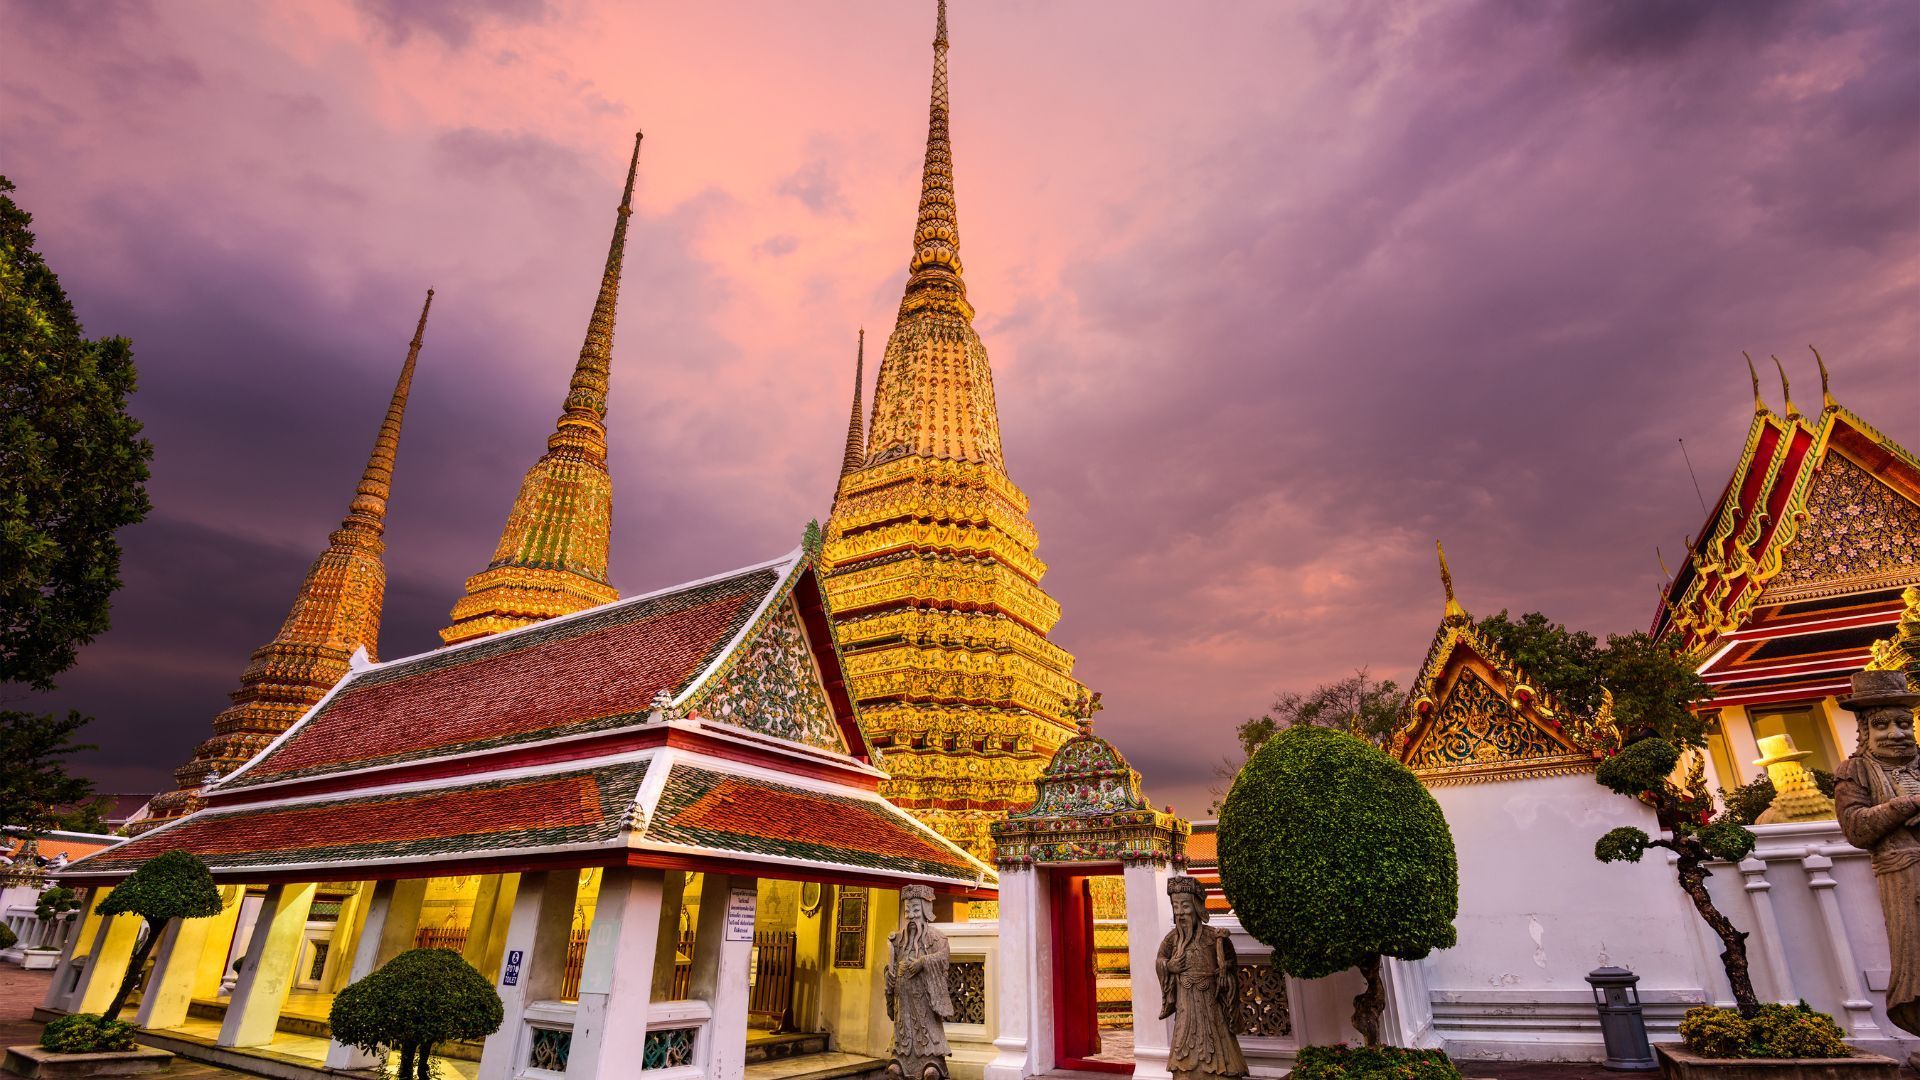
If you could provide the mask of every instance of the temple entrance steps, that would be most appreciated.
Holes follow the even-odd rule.
[[[745,1061],[750,1065],[762,1062],[824,1053],[829,1049],[830,1037],[827,1033],[771,1033],[750,1029],[748,1036]]]

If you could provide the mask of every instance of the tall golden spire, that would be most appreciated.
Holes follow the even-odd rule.
[[[856,372],[849,425],[841,472],[842,478],[863,464],[865,456],[865,443],[862,421],[861,397],[862,393],[864,357],[864,327],[859,330],[856,363]]]
[[[562,411],[545,453],[526,474],[488,568],[466,580],[466,594],[453,606],[450,624],[439,633],[448,644],[484,636],[618,599],[607,573],[613,485],[606,465],[606,413],[616,306],[642,135],[638,132],[596,301]]]
[[[1005,471],[988,353],[971,323],[974,312],[962,283],[949,126],[946,8],[938,5],[927,144],[909,273],[897,319],[881,359],[863,453],[856,453],[858,402],[823,548],[824,585],[863,726],[885,759],[884,795],[976,854],[991,859],[990,823],[1033,798],[1033,782],[1058,747],[1076,733],[1065,706],[1087,695],[1072,675],[1073,657],[1047,639],[1061,611],[1040,584],[1044,571],[1026,498]]]
[[[346,672],[356,649],[376,657],[385,583],[382,534],[403,420],[434,291],[429,290],[384,418],[346,516],[308,572],[284,622],[273,640],[254,652],[227,709],[213,719],[214,735],[198,747],[190,761],[174,772],[178,788],[153,800],[150,818],[138,824],[141,831],[194,811],[200,804],[199,791],[211,776],[226,774],[244,763],[323,697]]]

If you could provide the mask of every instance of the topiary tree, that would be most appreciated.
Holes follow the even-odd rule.
[[[1411,771],[1366,741],[1332,729],[1302,726],[1285,729],[1267,741],[1240,772],[1223,805],[1217,834],[1222,886],[1247,932],[1273,949],[1273,965],[1299,978],[1320,978],[1351,967],[1359,967],[1367,986],[1354,1000],[1353,1024],[1369,1046],[1378,1045],[1379,1016],[1385,1004],[1379,969],[1382,956],[1413,960],[1455,944],[1458,901],[1457,859],[1450,831],[1440,807]]]
[[[399,1080],[429,1080],[433,1047],[450,1040],[482,1038],[498,1030],[503,1021],[503,1004],[491,983],[456,952],[446,949],[415,949],[399,954],[375,972],[343,989],[335,998],[328,1016],[333,1038],[373,1054],[390,1048],[400,1054]]]
[[[176,918],[202,918],[219,914],[223,907],[222,898],[204,861],[184,850],[167,851],[141,865],[96,907],[96,912],[105,916],[133,914],[145,919],[147,933],[132,954],[120,986],[103,1016],[108,1021],[116,1018],[167,923]]]
[[[1654,735],[1630,744],[1598,766],[1595,779],[1606,788],[1650,805],[1665,835],[1656,839],[1638,827],[1622,826],[1609,831],[1596,842],[1595,855],[1601,862],[1638,862],[1648,847],[1673,851],[1680,886],[1723,945],[1721,959],[1741,1015],[1752,1017],[1759,1003],[1751,979],[1745,945],[1746,935],[1715,905],[1705,883],[1710,874],[1705,864],[1714,858],[1736,864],[1753,850],[1754,835],[1725,815],[1715,816],[1713,801],[1706,787],[1703,769],[1696,768],[1683,785],[1671,781],[1683,754],[1677,743]]]
[[[76,910],[81,906],[75,891],[63,886],[53,886],[42,891],[36,901],[35,912],[37,918],[44,921],[50,921],[63,917]]]

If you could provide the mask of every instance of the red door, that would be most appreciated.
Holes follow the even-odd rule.
[[[1054,950],[1053,981],[1057,1068],[1132,1074],[1131,1062],[1090,1060],[1102,1050],[1097,1011],[1093,899],[1088,876],[1050,870],[1050,917]]]

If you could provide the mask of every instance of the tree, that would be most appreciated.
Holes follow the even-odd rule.
[[[1211,813],[1221,812],[1225,790],[1231,786],[1241,767],[1275,732],[1297,726],[1318,726],[1343,730],[1381,746],[1398,723],[1401,691],[1393,680],[1372,680],[1367,667],[1360,667],[1350,677],[1317,687],[1307,696],[1293,691],[1281,691],[1265,715],[1244,721],[1235,729],[1241,751],[1238,760],[1228,759],[1216,766]]]
[[[144,488],[152,449],[125,408],[136,383],[130,345],[123,337],[88,341],[57,278],[36,249],[30,216],[7,195],[16,186],[0,175],[0,478],[0,683],[20,683],[45,691],[75,660],[78,648],[108,628],[109,598],[120,583],[116,530],[144,519],[150,507]],[[9,766],[0,786],[0,822],[42,831],[53,823],[56,807],[86,802],[92,786],[67,775],[60,757],[82,748],[67,741],[85,719],[0,710],[0,759]]]
[[[432,1051],[439,1044],[453,1040],[482,1038],[498,1030],[504,1019],[502,1002],[491,983],[454,951],[446,949],[414,949],[399,954],[375,972],[341,990],[331,1006],[329,1021],[333,1038],[374,1054],[390,1048],[400,1054],[399,1080],[429,1080]]]
[[[130,343],[122,337],[88,341],[56,276],[35,249],[30,216],[7,195],[15,185],[0,176],[0,419],[0,474],[7,482],[0,490],[0,680],[51,689],[53,677],[73,665],[77,648],[108,628],[109,595],[119,586],[120,551],[114,531],[143,519],[150,508],[144,489],[152,449],[125,408],[136,382]]]
[[[1356,966],[1366,979],[1366,989],[1354,999],[1353,1023],[1370,1047],[1378,1044],[1379,1017],[1385,1003],[1379,970],[1382,956],[1413,960],[1455,944],[1458,901],[1457,860],[1450,830],[1437,802],[1410,770],[1362,739],[1327,728],[1296,726],[1279,732],[1260,747],[1240,773],[1222,809],[1218,832],[1220,875],[1227,897],[1248,933],[1273,949],[1273,965],[1298,978],[1318,978]]]
[[[104,916],[131,914],[144,918],[148,931],[131,956],[122,983],[103,1016],[110,1021],[117,1017],[155,945],[171,919],[211,917],[220,913],[223,907],[221,896],[204,861],[182,849],[162,853],[139,866],[126,880],[111,890],[95,911]]]
[[[1594,853],[1601,862],[1637,862],[1649,847],[1673,852],[1679,885],[1723,945],[1721,959],[1740,1012],[1750,1018],[1758,1004],[1750,976],[1744,934],[1716,907],[1705,884],[1710,860],[1737,862],[1751,852],[1755,839],[1731,814],[1717,813],[1704,776],[1705,723],[1694,708],[1713,693],[1673,645],[1644,633],[1610,636],[1602,649],[1590,634],[1573,632],[1535,612],[1514,623],[1503,613],[1482,623],[1481,630],[1512,655],[1533,678],[1571,708],[1593,709],[1610,694],[1616,722],[1627,739],[1625,747],[1596,768],[1597,783],[1652,807],[1663,836],[1656,838],[1631,825],[1613,829],[1597,840]],[[1683,757],[1691,755],[1695,761],[1683,784],[1672,780]]]
[[[70,775],[65,769],[67,756],[93,747],[73,742],[74,735],[88,720],[77,712],[70,712],[64,717],[0,710],[0,769],[0,825],[11,826],[31,837],[63,823],[59,808],[90,802],[94,791],[90,781]]]

